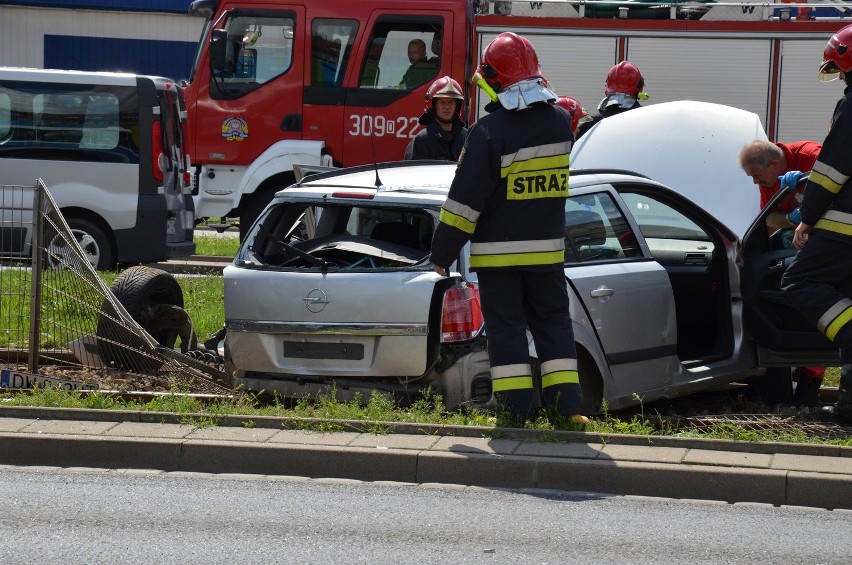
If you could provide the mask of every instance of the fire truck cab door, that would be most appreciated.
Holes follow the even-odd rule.
[[[449,74],[464,83],[463,68],[453,70],[453,40],[459,41],[452,32],[454,13],[447,11],[420,10],[376,10],[370,18],[367,33],[361,34],[358,55],[347,85],[343,125],[343,156],[346,163],[363,163],[402,160],[407,145],[422,127],[417,120],[423,112],[426,91],[435,78]],[[458,45],[454,48],[464,50],[464,46]]]

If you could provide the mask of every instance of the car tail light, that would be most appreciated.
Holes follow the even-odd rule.
[[[333,198],[339,198],[362,199],[373,199],[376,193],[352,192],[335,192],[331,194]]]
[[[476,336],[481,330],[484,324],[482,315],[479,290],[477,286],[470,283],[462,282],[452,286],[444,293],[443,300],[441,322],[441,342],[450,342],[467,340]]]
[[[164,176],[160,161],[164,151],[162,139],[162,127],[160,122],[157,119],[153,124],[151,133],[152,141],[152,172],[153,176],[156,180],[161,182],[164,180]]]

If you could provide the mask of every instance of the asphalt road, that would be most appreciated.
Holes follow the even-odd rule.
[[[58,563],[228,563],[359,563],[404,565],[418,563],[744,563],[848,563],[849,512],[780,507],[542,491],[522,491],[429,485],[382,484],[351,481],[126,471],[57,470],[5,467],[0,474],[0,562],[7,564]]]

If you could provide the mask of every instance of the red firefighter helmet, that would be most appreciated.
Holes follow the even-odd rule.
[[[504,32],[497,36],[485,49],[482,55],[481,62],[477,71],[494,91],[499,93],[506,88],[522,80],[542,77],[537,55],[530,41],[512,32]]]
[[[464,96],[461,87],[458,82],[448,76],[444,76],[435,80],[428,89],[425,95],[425,101],[424,114],[429,113],[434,113],[434,99],[441,98],[457,99],[456,108],[456,114],[461,121],[464,121]]]
[[[570,113],[572,118],[571,123],[572,132],[576,132],[577,128],[580,124],[591,120],[590,116],[577,99],[566,96],[559,96],[556,101],[555,104],[565,109]]]
[[[640,71],[635,65],[627,61],[622,61],[611,68],[607,76],[605,86],[605,95],[618,94],[622,94],[636,98],[644,87],[644,80]]]
[[[849,73],[852,69],[852,24],[846,26],[834,34],[828,42],[824,50],[823,60],[819,70],[819,79],[825,81],[835,80],[839,77],[839,72]]]

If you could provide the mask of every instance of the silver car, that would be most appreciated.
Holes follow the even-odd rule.
[[[629,129],[619,116],[604,120],[579,141],[573,153],[569,196],[565,209],[566,260],[565,267],[586,414],[597,413],[604,399],[611,409],[702,390],[725,383],[769,375],[780,388],[790,387],[790,366],[806,364],[837,364],[838,350],[787,305],[779,291],[780,276],[796,252],[783,246],[781,235],[766,232],[765,212],[757,213],[757,189],[737,166],[737,155],[744,142],[764,134],[756,115],[721,106],[696,104],[699,111],[677,116],[678,127],[711,144],[673,139],[672,158],[689,173],[677,182],[659,183],[651,171],[628,172],[618,163],[631,152],[626,148],[607,160],[608,133]],[[485,329],[479,305],[476,274],[469,271],[467,247],[453,266],[449,279],[433,273],[429,259],[430,241],[456,168],[453,163],[404,162],[345,169],[310,176],[279,193],[250,230],[232,265],[225,269],[226,365],[235,385],[293,396],[318,393],[332,386],[341,400],[379,388],[408,401],[426,390],[442,394],[447,408],[486,404],[491,396]],[[667,135],[656,136],[647,126],[636,151],[663,153]],[[746,213],[758,218],[751,227],[740,221],[729,227],[719,220],[727,208],[735,219]],[[691,167],[682,152],[696,150]],[[651,121],[659,120],[662,110],[647,112]],[[536,360],[534,345],[530,339],[530,358]],[[655,106],[622,114],[642,114]],[[721,178],[725,185],[710,191]]]

